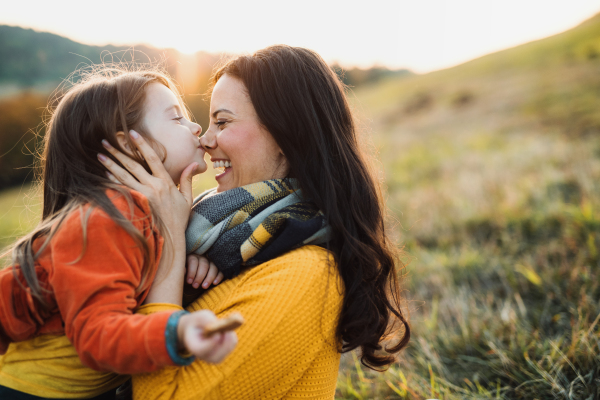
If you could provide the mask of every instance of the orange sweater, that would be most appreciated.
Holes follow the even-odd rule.
[[[5,353],[9,343],[28,339],[41,335],[66,335],[74,346],[83,364],[95,370],[129,374],[154,371],[164,366],[174,365],[167,352],[165,340],[165,330],[170,311],[147,316],[133,314],[134,310],[142,304],[150,287],[149,283],[140,293],[136,293],[142,280],[143,253],[131,236],[118,225],[103,211],[96,208],[91,212],[87,225],[87,235],[83,234],[82,219],[89,207],[85,205],[80,212],[74,212],[68,216],[36,263],[36,271],[41,285],[50,291],[47,297],[53,306],[50,312],[43,312],[38,303],[28,292],[15,283],[12,268],[0,271],[0,354]],[[146,238],[157,265],[161,254],[163,239],[152,225],[148,200],[138,192],[132,191],[133,207],[117,192],[108,190],[107,194],[117,208]],[[146,282],[151,282],[156,272],[154,268]],[[18,278],[24,283],[24,279],[17,268]],[[83,237],[87,237],[85,246]]]

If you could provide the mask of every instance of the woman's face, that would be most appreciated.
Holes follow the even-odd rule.
[[[175,94],[167,87],[159,83],[151,83],[146,90],[146,100],[142,125],[145,132],[162,145],[166,151],[165,168],[175,183],[178,185],[182,171],[193,162],[198,162],[197,174],[206,171],[207,167],[204,157],[205,152],[199,143],[198,136],[203,129],[197,124],[187,120],[182,112],[181,106]]]
[[[210,109],[210,125],[205,134],[200,139],[201,144],[209,154],[214,167],[223,169],[215,178],[218,183],[217,192],[222,192],[234,188],[270,179],[283,178],[287,176],[289,168],[284,155],[269,132],[260,124],[253,105],[246,91],[245,85],[238,79],[225,74],[217,82],[212,93]]]

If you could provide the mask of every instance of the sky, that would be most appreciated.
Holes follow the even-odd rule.
[[[120,45],[149,44],[156,47],[172,47],[187,53],[198,51],[241,53],[254,51],[272,44],[280,43],[311,48],[319,53],[329,62],[336,62],[346,67],[386,66],[390,68],[406,68],[422,73],[453,66],[483,55],[558,33],[571,28],[600,12],[600,0],[365,0],[361,1],[307,0],[300,1],[278,0],[222,0],[218,1],[188,0],[155,1],[119,0],[87,1],[76,0],[22,0],[3,4],[0,16],[0,24],[14,25],[58,34],[79,42],[98,45],[113,44]]]

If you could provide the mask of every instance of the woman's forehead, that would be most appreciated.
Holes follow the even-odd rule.
[[[222,109],[227,110],[233,113],[238,113],[250,108],[251,108],[253,112],[253,107],[244,84],[242,81],[234,77],[225,74],[218,80],[213,89],[211,99],[211,114],[212,114]]]

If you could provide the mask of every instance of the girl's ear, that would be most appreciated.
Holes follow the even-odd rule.
[[[116,139],[119,145],[124,151],[127,155],[131,157],[132,155],[132,151],[129,143],[123,131],[120,131],[116,133]]]

